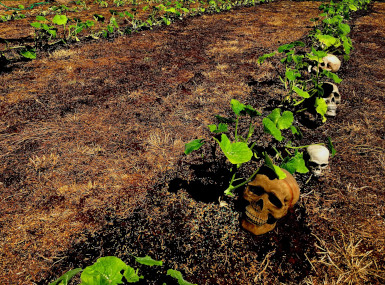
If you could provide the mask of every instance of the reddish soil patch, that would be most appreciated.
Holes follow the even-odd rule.
[[[318,15],[319,2],[293,2],[281,1],[236,10],[226,13],[189,18],[169,26],[114,39],[75,44],[42,54],[35,61],[15,63],[0,75],[0,263],[2,284],[46,284],[71,268],[88,266],[100,256],[117,255],[128,263],[133,262],[128,253],[165,260],[166,268],[157,269],[138,267],[147,279],[147,284],[172,284],[163,276],[167,267],[181,270],[188,281],[200,284],[266,284],[291,283],[315,284],[351,280],[353,284],[380,284],[384,282],[385,218],[384,204],[385,146],[384,84],[385,64],[385,4],[378,3],[351,23],[354,49],[351,59],[344,63],[339,76],[344,79],[340,86],[343,102],[337,116],[316,129],[306,129],[302,143],[323,142],[328,135],[333,138],[338,153],[331,162],[330,171],[321,180],[309,179],[309,175],[297,176],[302,192],[299,203],[291,213],[281,221],[273,232],[257,237],[241,229],[239,225],[240,199],[229,199],[227,207],[219,207],[218,200],[228,182],[227,164],[223,158],[214,158],[207,146],[205,159],[198,155],[183,156],[184,143],[207,134],[207,125],[214,122],[213,114],[230,115],[229,101],[234,98],[263,110],[269,107],[268,101],[281,92],[273,64],[257,65],[257,58],[282,44],[303,38],[311,28],[310,18]]]

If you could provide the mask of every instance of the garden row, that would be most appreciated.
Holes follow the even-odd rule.
[[[0,22],[16,21],[27,18],[35,18],[29,23],[34,29],[33,43],[25,43],[14,46],[6,41],[6,48],[0,51],[0,57],[3,62],[22,58],[33,59],[37,57],[38,52],[57,45],[65,45],[83,40],[115,37],[119,35],[129,34],[162,25],[169,25],[174,21],[187,17],[230,10],[237,7],[250,6],[265,2],[267,0],[208,0],[168,1],[146,0],[142,1],[130,0],[115,0],[111,3],[103,0],[97,0],[92,3],[99,6],[98,13],[88,12],[90,8],[84,0],[71,1],[75,6],[66,5],[52,6],[43,11],[38,4],[45,4],[49,2],[42,2],[26,8],[22,6],[15,8],[6,6],[13,13],[0,16]],[[23,14],[24,9],[31,12]]]
[[[258,60],[259,64],[272,57],[278,57],[281,65],[279,78],[284,90],[284,95],[272,112],[263,117],[262,121],[264,132],[272,136],[271,146],[261,152],[257,140],[251,141],[254,130],[255,119],[263,114],[249,105],[244,105],[235,99],[231,100],[231,107],[235,115],[235,120],[216,116],[219,121],[217,125],[208,125],[213,141],[217,142],[223,153],[234,167],[232,168],[233,175],[225,194],[232,196],[234,190],[250,182],[259,170],[258,168],[249,178],[236,178],[237,171],[243,163],[252,162],[257,164],[258,160],[264,160],[264,165],[273,170],[279,179],[284,179],[287,175],[280,169],[284,169],[291,173],[309,173],[308,165],[314,176],[319,176],[329,156],[329,151],[324,147],[324,143],[302,146],[297,146],[296,142],[302,137],[304,130],[299,128],[296,122],[303,121],[304,114],[309,113],[314,115],[314,123],[325,123],[328,117],[336,116],[336,109],[341,99],[337,85],[342,81],[336,73],[342,64],[338,56],[342,57],[345,61],[349,59],[352,48],[352,42],[349,36],[350,28],[348,23],[353,13],[361,9],[366,9],[371,0],[344,0],[340,2],[332,2],[328,4],[322,4],[319,8],[322,12],[318,18],[310,19],[316,24],[305,41],[297,41],[282,45],[274,52],[260,56]],[[196,139],[185,145],[185,154],[189,154],[193,151],[198,150],[208,140]],[[246,119],[249,118],[249,126],[247,130],[238,130],[239,119]],[[306,148],[310,157],[310,166],[304,159],[304,153],[299,151]],[[328,138],[328,146],[333,157],[335,153],[331,138]],[[229,132],[230,125],[233,130],[230,138],[225,134]],[[240,179],[241,183],[235,184]],[[318,159],[321,163],[316,163]]]

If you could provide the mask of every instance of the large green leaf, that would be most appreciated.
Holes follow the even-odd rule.
[[[40,29],[42,26],[42,24],[38,22],[32,22],[30,25],[35,28],[38,29]]]
[[[357,4],[351,3],[348,4],[350,10],[355,11],[359,10],[357,9],[359,8],[355,5]]]
[[[38,15],[37,17],[36,15],[36,20],[39,21],[47,21],[47,19],[43,16]]]
[[[53,19],[52,20],[53,23],[59,25],[64,25],[66,24],[68,19],[67,19],[66,15],[55,15]]]
[[[280,141],[284,140],[283,139],[281,132],[276,126],[276,124],[267,117],[265,118],[263,118],[262,122],[264,126],[264,131],[267,133],[272,135],[276,140]]]
[[[253,153],[246,143],[242,142],[239,142],[231,143],[227,136],[224,134],[221,135],[221,140],[219,143],[219,145],[221,149],[225,155],[232,164],[239,164],[244,163],[250,161],[251,157],[252,157]]]
[[[97,260],[94,264],[85,268],[81,275],[81,285],[112,285],[123,284],[122,279],[123,275],[121,273],[122,270],[126,271],[129,267],[120,259],[114,256],[108,256],[106,257],[102,257]]]
[[[333,46],[337,47],[341,45],[341,43],[339,39],[329,35],[316,35],[315,37],[323,44],[324,44],[327,48]]]

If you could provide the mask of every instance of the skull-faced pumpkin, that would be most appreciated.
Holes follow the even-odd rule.
[[[323,99],[324,99],[326,104],[327,104],[327,108],[326,115],[332,117],[336,116],[337,108],[339,107],[337,106],[341,104],[341,96],[339,92],[338,87],[334,84],[330,82],[325,82],[321,86],[324,92]]]
[[[323,172],[328,166],[329,162],[329,155],[330,153],[327,147],[320,145],[315,144],[307,147],[307,151],[309,158],[308,162],[308,166],[313,174],[313,175],[317,177],[322,176]]]
[[[246,201],[248,205],[246,206],[244,216],[241,222],[242,227],[247,230],[256,235],[260,235],[272,230],[275,228],[277,220],[285,216],[290,208],[298,201],[300,193],[299,187],[295,179],[290,173],[283,169],[286,175],[286,178],[281,180],[277,179],[270,180],[268,176],[263,174],[257,174],[255,179],[245,188],[243,197]]]
[[[336,72],[340,69],[341,63],[341,62],[339,59],[339,58],[332,54],[326,54],[328,55],[322,58],[322,63],[320,63],[320,67],[325,70],[332,72]]]

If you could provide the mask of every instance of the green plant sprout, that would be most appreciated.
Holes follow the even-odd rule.
[[[45,17],[41,16],[36,16],[36,18],[37,22],[32,22],[30,25],[35,28],[35,40],[36,44],[39,41],[46,40],[48,41],[52,39],[52,38],[56,38],[57,33],[57,29],[53,26],[46,24],[49,22],[48,21]]]
[[[73,269],[67,272],[48,285],[67,285],[74,276],[81,272],[80,278],[81,282],[79,285],[114,285],[123,284],[124,281],[130,283],[135,283],[140,281],[140,279],[144,279],[144,276],[138,274],[138,269],[135,269],[127,264],[119,258],[114,256],[100,257],[96,262],[84,269],[80,268]],[[141,257],[137,257],[131,254],[137,263],[148,266],[163,266],[163,262],[153,259],[149,256]],[[166,274],[176,279],[180,285],[197,285],[184,280],[182,273],[176,270],[168,269]]]
[[[249,162],[253,156],[253,148],[255,143],[250,146],[248,142],[254,131],[253,118],[262,114],[256,110],[252,106],[243,104],[233,98],[230,103],[232,109],[236,116],[236,120],[226,120],[229,122],[235,122],[234,135],[234,141],[231,141],[228,136],[223,133],[228,132],[228,124],[223,122],[218,125],[208,125],[210,132],[214,134],[213,138],[218,144],[223,153],[229,161],[229,162],[235,166],[235,171],[232,170],[233,174],[228,187],[224,192],[227,196],[234,196],[233,191],[238,188],[249,182],[253,176],[257,173],[257,171],[247,180],[237,185],[232,185],[242,178],[236,178],[237,171],[243,163]],[[204,143],[204,139],[197,139],[190,142],[185,145],[185,154],[189,154],[193,151],[198,150]],[[249,126],[246,135],[242,136],[238,129],[240,117],[247,115],[250,117]],[[221,116],[216,118],[223,119]]]
[[[292,125],[294,120],[293,112],[289,111],[284,111],[281,116],[281,111],[279,108],[275,108],[267,117],[263,118],[262,122],[263,124],[265,133],[271,134],[276,140],[280,142],[282,141],[284,137],[282,135],[281,130],[287,129],[291,129],[293,134],[298,134],[298,129]]]

